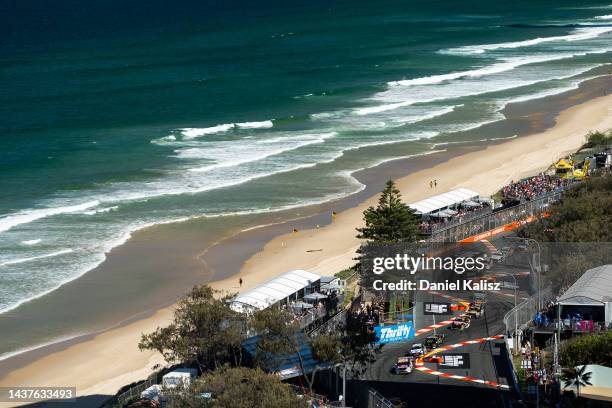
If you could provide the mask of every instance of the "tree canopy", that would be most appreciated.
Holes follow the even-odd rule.
[[[607,146],[612,143],[612,131],[602,132],[597,131],[593,132],[589,132],[587,136],[587,143],[583,146],[587,148],[598,147],[603,147]]]
[[[156,350],[162,354],[166,361],[178,363],[195,364],[202,371],[230,362],[234,365],[240,365],[243,317],[231,309],[228,304],[229,296],[216,297],[219,293],[206,285],[194,287],[184,298],[179,301],[174,312],[174,319],[168,327],[158,328],[152,333],[142,335],[138,348]]]
[[[297,355],[299,364],[312,393],[316,374],[324,367],[337,364],[345,364],[349,372],[356,374],[363,372],[368,364],[372,363],[380,350],[380,346],[374,347],[375,334],[351,315],[347,316],[346,324],[337,328],[333,333],[320,333],[309,336],[303,333],[298,326],[292,320],[291,314],[276,308],[269,308],[257,312],[253,315],[252,326],[261,337],[257,345],[257,352],[256,361],[264,368],[277,357],[289,354]],[[311,373],[306,373],[303,349],[304,345],[309,346],[313,357],[317,363]]]
[[[612,232],[609,227],[612,223],[612,176],[605,174],[591,177],[582,183],[577,184],[565,191],[561,201],[550,206],[548,211],[550,216],[526,226],[519,232],[520,236],[534,239],[542,243],[552,243],[544,246],[554,252],[547,278],[551,281],[555,290],[572,284],[588,269],[605,264],[610,263],[612,255],[611,246]]]
[[[411,208],[401,201],[401,195],[399,190],[393,181],[389,180],[382,192],[376,207],[371,206],[364,211],[364,219],[365,227],[357,228],[358,234],[358,238],[377,243],[392,243],[413,242],[419,239],[421,235],[419,225],[419,219]]]
[[[299,396],[286,384],[282,383],[279,377],[272,374],[268,374],[257,368],[256,369],[240,367],[235,368],[224,367],[206,373],[192,384],[188,391],[180,393],[173,398],[170,407],[175,408],[248,408],[256,407],[265,408],[307,408],[307,401]]]
[[[562,343],[560,350],[561,365],[568,367],[575,367],[580,365],[597,364],[612,368],[612,332],[605,332],[600,334],[591,336],[585,336],[575,337]]]

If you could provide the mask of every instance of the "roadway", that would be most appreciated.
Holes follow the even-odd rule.
[[[511,373],[501,353],[505,353],[503,340],[484,341],[480,343],[463,345],[449,351],[453,353],[469,353],[470,364],[469,368],[438,368],[436,363],[425,363],[426,368],[460,377],[465,377],[470,380],[445,377],[415,370],[410,374],[400,375],[394,374],[392,369],[398,358],[407,354],[412,344],[423,342],[427,336],[434,335],[433,331],[419,336],[410,341],[385,345],[376,361],[370,365],[360,379],[389,399],[402,402],[411,407],[429,407],[451,402],[453,406],[468,407],[487,407],[510,406],[510,394],[507,388],[511,381]],[[484,313],[480,318],[472,320],[469,328],[461,331],[444,327],[434,330],[438,334],[445,334],[444,345],[449,345],[506,333],[503,317],[514,305],[514,290],[504,290],[500,293],[487,292],[487,300]],[[445,292],[441,294],[456,298],[452,300],[437,294],[418,290],[416,294],[416,305],[414,315],[416,330],[434,324],[433,316],[423,315],[422,302],[456,302],[459,298],[469,301],[473,299],[473,293],[463,292]],[[516,275],[516,272],[526,272],[522,262],[507,262],[515,265],[496,264],[485,275],[497,275],[499,280],[515,282],[511,275],[515,275],[519,284],[518,301],[527,296],[531,280],[528,274]],[[463,250],[472,251],[476,248],[483,252],[493,250],[481,244]],[[453,316],[436,316],[436,324]],[[506,240],[495,240],[494,245],[508,245]]]

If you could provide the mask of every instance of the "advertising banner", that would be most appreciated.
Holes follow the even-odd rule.
[[[438,302],[424,302],[424,315],[448,315],[452,314],[450,309],[451,305],[450,303]]]
[[[441,360],[439,363],[439,368],[456,369],[470,369],[470,357],[469,353],[449,353],[447,354],[440,355]]]
[[[391,343],[404,341],[413,338],[415,333],[412,322],[408,322],[399,324],[384,326],[377,326],[374,328],[377,340],[376,343],[379,344]]]

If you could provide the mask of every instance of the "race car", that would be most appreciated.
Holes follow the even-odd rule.
[[[470,318],[467,316],[461,316],[453,319],[452,318],[452,322],[449,326],[449,330],[464,330],[470,327]]]
[[[428,349],[434,349],[441,346],[443,343],[444,339],[444,335],[440,334],[430,336],[426,338],[423,344]]]
[[[466,316],[467,316],[471,319],[476,319],[480,317],[481,317],[482,311],[482,309],[473,307],[466,312]]]
[[[426,353],[426,348],[420,343],[416,343],[411,346],[411,348],[409,352],[411,356],[415,357],[419,357]]]
[[[396,374],[408,374],[412,372],[414,367],[414,361],[412,357],[399,357],[396,364],[395,364],[393,368],[393,372]]]
[[[476,310],[480,312],[482,312],[484,308],[484,302],[482,301],[476,301],[471,303],[470,302],[468,310]]]

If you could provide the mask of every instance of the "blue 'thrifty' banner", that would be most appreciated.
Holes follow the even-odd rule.
[[[407,322],[394,325],[382,326],[377,326],[374,328],[376,336],[377,341],[375,342],[378,344],[398,342],[407,340],[413,338],[415,333],[413,327],[412,322]]]

